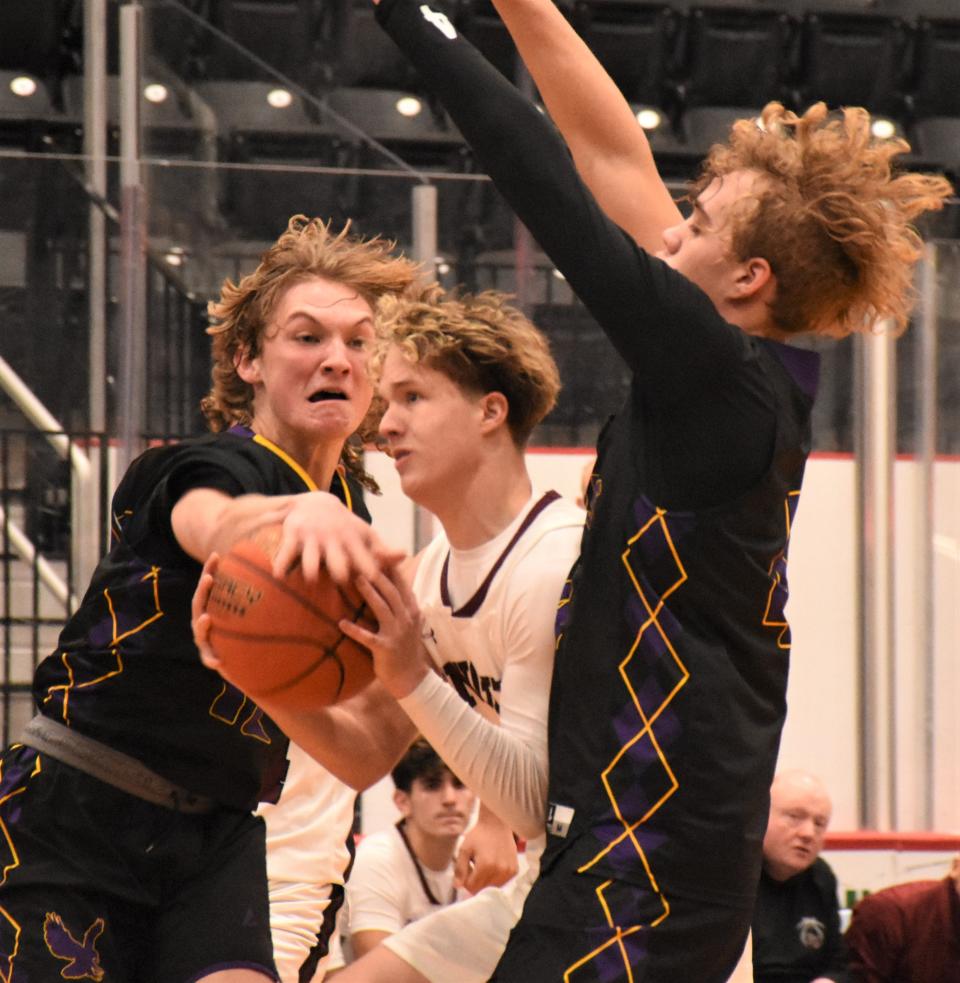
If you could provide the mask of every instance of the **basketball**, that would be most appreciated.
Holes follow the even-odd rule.
[[[358,591],[336,584],[322,566],[317,583],[307,584],[299,565],[279,579],[272,574],[272,562],[280,537],[280,525],[263,529],[252,539],[239,542],[220,559],[206,610],[211,620],[209,642],[229,678],[250,698],[282,698],[285,706],[297,710],[327,706],[349,698],[365,687],[374,677],[372,657],[368,650],[343,634],[338,625],[343,618],[376,630],[376,624]]]

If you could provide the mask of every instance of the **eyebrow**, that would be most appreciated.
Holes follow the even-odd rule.
[[[692,203],[693,212],[698,215],[705,224],[712,226],[712,219],[698,198]]]
[[[415,377],[408,375],[385,383],[382,376],[378,388],[382,391],[386,390],[393,391],[402,390],[415,385]]]
[[[323,326],[324,323],[321,317],[316,316],[305,309],[297,308],[292,311],[282,323],[289,324],[299,318],[303,318],[315,324]],[[356,327],[365,324],[374,325],[374,320],[372,316],[365,314],[354,322],[353,326]],[[326,310],[330,308],[326,307],[321,310]]]

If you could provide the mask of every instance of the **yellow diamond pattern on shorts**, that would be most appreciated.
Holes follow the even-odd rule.
[[[689,678],[689,673],[676,651],[663,623],[665,602],[688,578],[673,542],[666,520],[667,512],[658,508],[630,540],[621,558],[626,568],[640,604],[643,619],[630,650],[619,666],[619,671],[637,714],[637,729],[624,742],[602,773],[604,788],[623,831],[579,870],[585,872],[623,842],[628,841],[639,857],[653,892],[660,897],[662,911],[649,925],[660,924],[670,913],[670,904],[660,890],[655,875],[637,835],[638,828],[655,814],[677,789],[678,783],[656,734],[656,723]],[[627,980],[633,979],[624,942],[626,937],[642,929],[643,925],[623,926],[603,898],[608,881],[597,890],[599,903],[612,933],[610,938],[567,969],[564,976],[565,983],[575,983],[577,971],[614,945],[620,949]],[[640,549],[641,540],[644,548],[664,558],[659,565],[671,562],[675,577],[658,596],[642,582],[633,554]],[[632,753],[634,759],[640,751],[650,762],[648,768],[657,770],[654,781],[645,776],[645,787],[656,789],[638,814],[624,802],[625,793],[636,790],[633,765],[627,756]]]

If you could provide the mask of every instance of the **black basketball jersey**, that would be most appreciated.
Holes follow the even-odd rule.
[[[728,500],[695,507],[671,507],[671,496],[682,502],[681,489],[664,480],[663,455],[636,382],[627,403],[602,434],[589,491],[589,514],[579,560],[568,583],[559,634],[550,712],[549,856],[574,848],[581,867],[605,876],[648,883],[667,907],[671,892],[736,905],[748,900],[757,880],[768,799],[784,717],[790,637],[784,611],[787,595],[786,556],[809,440],[810,397],[797,378],[808,382],[807,354],[745,336],[743,373],[764,377],[777,423],[768,467]]]
[[[241,427],[230,431],[148,450],[134,461],[119,484],[112,502],[112,547],[97,567],[81,604],[61,633],[57,650],[39,665],[34,681],[34,698],[43,714],[138,759],[159,774],[189,790],[213,798],[230,807],[248,809],[277,798],[285,771],[287,739],[258,706],[200,662],[190,628],[190,604],[202,567],[179,547],[169,521],[174,504],[190,489],[208,486],[234,496],[250,493],[281,495],[316,490],[309,476],[277,446]],[[338,472],[331,491],[369,522],[358,487]]]
[[[671,895],[714,900],[740,910],[749,909],[759,873],[760,846],[785,706],[789,632],[784,616],[787,544],[809,446],[809,419],[818,371],[817,355],[747,335],[723,320],[702,290],[638,246],[607,218],[579,179],[565,145],[547,118],[484,60],[435,6],[402,0],[382,0],[376,15],[442,102],[500,191],[614,343],[633,374],[628,400],[601,436],[580,560],[571,575],[561,616],[550,712],[549,840],[541,877],[567,851],[576,869],[649,887],[649,925],[667,917]]]

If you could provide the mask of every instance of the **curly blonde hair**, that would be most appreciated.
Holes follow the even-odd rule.
[[[319,276],[351,286],[375,309],[380,297],[409,289],[420,269],[414,263],[393,253],[396,244],[378,237],[365,239],[349,234],[349,222],[336,234],[328,223],[298,214],[290,219],[286,230],[263,255],[257,269],[235,283],[228,279],[222,286],[220,298],[207,306],[213,323],[207,330],[212,340],[212,387],[200,404],[211,430],[218,432],[236,424],[250,425],[253,409],[253,388],[239,377],[236,366],[243,355],[257,356],[263,334],[284,292],[295,283]],[[360,464],[362,447],[351,441],[344,446],[343,459],[348,469],[368,488],[376,488]]]
[[[813,332],[838,336],[871,329],[877,318],[891,318],[899,332],[905,328],[913,302],[912,268],[922,252],[922,242],[911,222],[924,211],[940,208],[953,189],[944,177],[913,172],[895,173],[894,159],[910,149],[904,140],[877,141],[871,135],[869,113],[857,107],[832,113],[820,102],[799,116],[773,101],[764,107],[759,120],[740,120],[733,126],[729,142],[712,147],[691,193],[694,198],[714,180],[743,169],[760,173],[754,192],[732,212],[732,249],[737,258],[765,257],[778,281],[771,313],[777,327],[787,333]]]
[[[408,359],[443,373],[463,389],[475,393],[499,392],[505,396],[509,406],[507,424],[516,447],[523,448],[535,426],[552,410],[560,389],[560,377],[545,336],[517,309],[509,305],[507,296],[495,291],[445,296],[435,284],[404,296],[386,298],[381,302],[379,312],[383,331],[373,363],[379,369],[390,347],[396,345]]]

